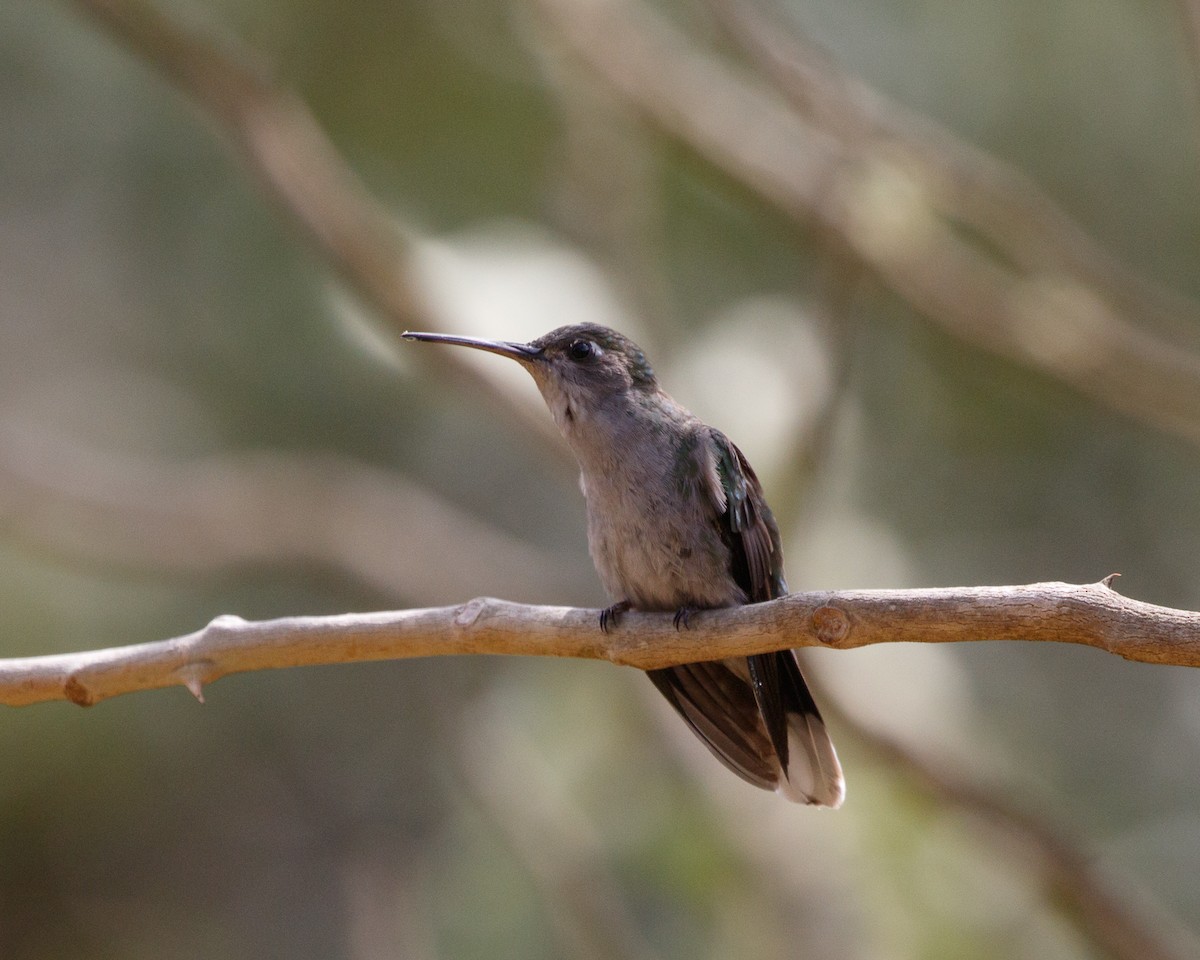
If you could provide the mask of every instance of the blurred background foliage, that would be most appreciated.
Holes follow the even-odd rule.
[[[601,664],[477,657],[301,670],[226,678],[199,708],[183,689],[120,698],[86,711],[60,703],[4,713],[0,736],[0,957],[643,958],[1079,958],[1103,955],[1052,901],[1024,851],[984,818],[933,801],[842,731],[849,801],[836,815],[799,809],[739,783],[711,760],[635,673]],[[463,379],[429,369],[336,280],[186,99],[68,3],[0,4],[0,655],[20,657],[185,634],[221,612],[255,618],[452,602],[488,593],[531,602],[598,605],[604,600],[586,556],[582,504],[569,463]],[[1095,404],[1040,371],[965,346],[869,277],[854,283],[849,308],[829,310],[827,238],[790,220],[630,113],[555,52],[528,8],[492,0],[327,3],[314,0],[164,0],[161,7],[190,24],[242,38],[306,102],[371,192],[418,238],[421,284],[454,331],[523,339],[582,318],[612,323],[644,342],[668,390],[740,442],[781,509],[792,588],[1090,581],[1120,570],[1122,592],[1175,607],[1200,608],[1200,454],[1194,446]],[[1023,170],[1126,263],[1186,296],[1198,296],[1197,102],[1183,20],[1171,3],[881,0],[792,0],[784,12],[865,80]],[[811,669],[844,710],[1067,827],[1131,900],[1188,925],[1200,915],[1200,673],[1128,663],[1087,649],[980,644],[815,654]],[[369,575],[343,558],[380,534],[359,498],[314,486],[302,510],[271,484],[249,496],[220,481],[220,465],[253,455],[280,465],[331,462],[372,476],[382,525],[421,533]],[[740,56],[704,8],[678,2],[660,9],[708,50],[735,63]],[[1200,350],[1200,330],[1182,321],[1169,331],[1183,349]],[[272,530],[286,524],[321,543],[277,546]],[[483,539],[512,562],[473,562]]]

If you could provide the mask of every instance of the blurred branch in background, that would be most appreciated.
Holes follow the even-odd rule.
[[[423,284],[418,267],[421,238],[401,226],[368,193],[302,101],[276,83],[253,53],[227,34],[214,38],[189,28],[150,5],[133,0],[74,0],[76,5],[99,22],[137,57],[162,73],[211,118],[219,132],[237,149],[246,167],[277,206],[354,293],[398,334],[406,329],[446,329],[443,320]],[[486,374],[463,377],[467,362],[450,351],[426,351],[420,361],[480,387],[498,408],[513,415],[560,456],[562,448],[552,424],[542,415],[541,405],[506,390],[502,382]]]
[[[532,745],[524,741],[513,725],[482,714],[463,725],[472,731],[460,765],[464,800],[473,804],[525,868],[549,904],[553,923],[568,957],[584,960],[656,960],[660,956],[646,940],[635,910],[606,861],[603,844],[584,813],[573,804],[568,793],[539,759]]]
[[[375,204],[351,170],[342,161],[304,103],[274,82],[268,69],[226,35],[218,40],[193,31],[148,4],[118,0],[76,0],[78,6],[102,23],[110,33],[189,95],[212,119],[243,156],[248,170],[300,230],[319,247],[324,257],[385,318],[402,326],[424,321],[428,315],[407,268],[411,242]]]
[[[1148,282],[1127,280],[1114,288],[1096,285],[1098,276],[1132,277],[1078,228],[1036,194],[1014,194],[1024,182],[1007,174],[986,193],[958,183],[977,209],[967,210],[961,198],[944,212],[941,205],[953,198],[942,178],[947,169],[972,171],[977,188],[982,182],[978,168],[957,162],[951,169],[935,150],[906,151],[904,142],[861,138],[805,121],[790,106],[701,50],[648,8],[616,0],[536,0],[550,33],[654,124],[805,225],[816,224],[836,233],[885,283],[956,337],[1044,372],[1113,409],[1200,443],[1200,357],[1137,325],[1136,318],[1171,312]],[[1028,244],[1041,253],[1061,247],[1072,254],[1029,262]],[[987,245],[967,241],[962,226],[984,233]],[[1004,169],[988,161],[989,178]]]
[[[314,562],[346,572],[389,596],[435,598],[449,603],[461,594],[447,595],[448,584],[485,582],[509,596],[527,596],[532,590],[569,593],[591,573],[584,562],[572,564],[507,535],[395,473],[332,454],[245,453],[181,462],[141,460],[126,453],[112,454],[54,434],[46,428],[0,423],[0,527],[19,538],[75,561],[106,563],[179,575],[255,563]],[[438,550],[436,544],[448,541],[472,545],[468,551]]]
[[[1024,178],[922,118],[910,118],[794,39],[786,45],[744,6],[721,3],[735,27],[780,83],[821,122],[818,129],[687,44],[651,15],[606,2],[574,7],[570,0],[541,0],[558,32],[632,106],[790,213],[820,222],[838,240],[837,271],[852,277],[834,282],[848,290],[854,282],[848,256],[857,256],[955,334],[1071,382],[1085,393],[1160,427],[1200,441],[1200,359],[1133,326],[1119,312],[1126,308],[1153,317],[1195,315],[1196,306],[1163,293],[1122,266]],[[363,300],[375,307],[394,329],[417,324],[450,329],[422,293],[414,237],[376,206],[302,103],[273,83],[251,54],[226,38],[218,43],[186,30],[149,6],[123,0],[75,0],[137,54],[160,69],[213,118],[269,193]],[[560,457],[564,449],[533,394],[513,392],[487,370],[468,368],[454,351],[426,351],[418,362],[450,365],[458,382],[480,384],[496,407],[512,412]],[[962,240],[939,215],[970,225],[1028,273],[1017,276]],[[810,453],[801,443],[795,458],[802,465]]]
[[[1010,797],[1001,783],[982,784],[923,752],[913,748],[842,706],[809,672],[808,680],[825,716],[841,739],[848,731],[869,756],[901,775],[901,782],[946,815],[959,814],[983,847],[1004,847],[1020,865],[1017,869],[1034,873],[1038,897],[1055,908],[1102,955],[1121,960],[1182,960],[1196,956],[1200,943],[1178,920],[1165,914],[1137,884],[1107,872],[1088,851],[1089,844],[1054,816],[1041,817]],[[761,871],[779,874],[773,881],[786,886],[790,852],[781,852],[754,840],[755,829],[745,827],[742,806],[735,801],[726,805],[731,834],[742,839]],[[707,757],[688,750],[685,755],[696,760],[696,776],[711,787]],[[727,792],[718,789],[716,799],[724,802]],[[673,726],[664,735],[678,735]]]
[[[599,262],[633,312],[655,331],[679,325],[661,256],[663,192],[661,163],[654,134],[643,127],[629,106],[611,95],[596,79],[542,45],[535,49],[563,126],[552,201],[560,219]]]
[[[1096,290],[1128,316],[1174,330],[1193,330],[1200,321],[1200,305],[1136,273],[1095,239],[1031,179],[1018,170],[958,137],[951,129],[883,95],[843,68],[827,53],[780,16],[769,16],[752,0],[710,0],[719,20],[801,117],[836,137],[852,155],[848,157],[882,155],[901,163],[928,191],[925,198],[950,225],[962,225],[993,245],[1001,260],[1024,272],[1039,276],[1059,271]]]
[[[1059,905],[1074,925],[1097,947],[1118,960],[1180,960],[1195,956],[1199,945],[1188,931],[1149,900],[1146,891],[1130,887],[1129,879],[1118,880],[1102,871],[1085,852],[1087,845],[1064,830],[1007,797],[1001,784],[984,786],[914,750],[892,736],[856,718],[835,699],[827,697],[817,688],[826,716],[838,726],[850,728],[870,753],[893,770],[901,771],[916,790],[938,804],[965,812],[973,821],[1014,841],[1027,864],[1041,877],[1049,901]],[[984,842],[999,843],[994,835]]]
[[[864,278],[862,263],[849,252],[838,237],[829,236],[819,267],[818,285],[812,307],[815,321],[827,344],[826,354],[830,357],[831,377],[824,390],[819,392],[811,415],[781,439],[787,445],[777,473],[789,480],[773,497],[773,510],[778,518],[792,518],[799,516],[808,500],[813,482],[828,452],[853,372],[853,341],[860,331],[857,315],[853,309],[853,302]]]
[[[877,643],[1017,640],[1084,644],[1133,660],[1167,665],[1200,666],[1200,614],[1157,606],[1126,598],[1112,590],[1107,581],[1088,585],[1045,583],[1022,586],[794,593],[774,601],[695,613],[684,631],[676,628],[672,614],[622,613],[620,629],[600,631],[597,611],[562,607],[527,606],[484,597],[453,607],[322,617],[296,617],[254,622],[231,616],[220,617],[198,632],[169,640],[89,652],[0,660],[0,703],[16,706],[63,698],[86,706],[128,692],[183,685],[200,699],[202,686],[234,672],[295,666],[459,654],[532,655],[602,659],[643,669],[799,647],[851,649]]]

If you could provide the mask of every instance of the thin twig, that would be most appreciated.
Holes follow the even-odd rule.
[[[483,597],[455,607],[321,617],[294,617],[255,622],[222,615],[197,632],[168,640],[88,652],[0,660],[0,704],[16,706],[63,698],[85,706],[124,693],[182,685],[200,697],[202,686],[230,673],[297,666],[458,654],[537,655],[602,659],[643,669],[813,645],[846,650],[876,643],[1020,640],[1085,644],[1137,661],[1200,667],[1200,614],[1161,607],[1122,597],[1104,581],[1088,585],[1044,583],[1025,586],[797,593],[768,603],[696,613],[685,631],[674,628],[671,614],[625,613],[618,628],[606,633],[598,627],[598,611],[563,607],[526,606]]]

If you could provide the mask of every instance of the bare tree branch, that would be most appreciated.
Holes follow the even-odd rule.
[[[1007,242],[1003,259],[968,241],[934,202],[939,184],[930,180],[928,170],[884,142],[844,139],[799,117],[788,105],[698,49],[649,9],[618,0],[535,0],[554,36],[651,122],[797,220],[831,230],[889,286],[960,339],[1045,372],[1109,407],[1200,444],[1200,357],[1154,335],[1135,322],[1144,313],[1161,314],[1161,307],[1127,288],[1121,303],[1092,281],[1106,272],[1110,261],[1095,262],[1085,276],[1064,259],[1025,266],[1026,256]],[[1044,218],[1024,226],[1048,250],[1064,239],[1064,223],[1057,217],[1050,236]],[[996,229],[995,237],[1011,236],[1011,230]],[[1087,252],[1076,242],[1075,258]]]
[[[199,697],[203,686],[231,673],[298,666],[459,654],[535,655],[602,659],[647,670],[697,660],[742,656],[791,647],[821,646],[844,650],[884,642],[952,642],[990,640],[1050,641],[1090,645],[1135,661],[1200,667],[1200,614],[1157,606],[1122,597],[1105,581],[1089,585],[1046,583],[1025,586],[797,593],[768,603],[701,612],[691,618],[689,630],[676,630],[669,614],[623,613],[619,629],[604,634],[598,627],[598,611],[577,608],[526,606],[484,597],[453,607],[252,622],[224,615],[197,632],[168,640],[88,652],[0,660],[0,704],[17,706],[62,698],[85,706],[124,693],[182,685]]]

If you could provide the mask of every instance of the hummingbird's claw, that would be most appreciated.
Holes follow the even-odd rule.
[[[682,606],[676,612],[673,620],[676,630],[684,629],[689,629],[690,623],[690,617],[697,608],[686,606]]]
[[[610,624],[615,627],[616,626],[619,615],[631,609],[631,603],[627,600],[616,603],[602,610],[599,617],[600,627],[603,633],[608,633]]]

